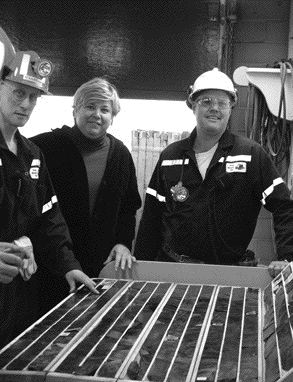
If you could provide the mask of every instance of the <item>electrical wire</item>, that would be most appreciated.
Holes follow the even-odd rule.
[[[269,110],[264,96],[260,90],[251,84],[249,84],[248,90],[246,114],[245,117],[245,128],[248,136],[262,145],[267,152],[278,169],[282,177],[287,179],[287,174],[290,163],[290,151],[291,139],[290,122],[286,120],[286,106],[285,83],[287,75],[287,69],[291,69],[291,80],[293,86],[293,72],[291,63],[288,61],[282,61],[277,64],[280,68],[280,74],[281,88],[278,115],[276,118]],[[281,117],[283,109],[283,119]]]

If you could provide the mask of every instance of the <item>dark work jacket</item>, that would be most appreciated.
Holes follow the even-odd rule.
[[[293,202],[290,198],[290,192],[267,154],[259,144],[244,137],[236,136],[227,131],[222,136],[203,180],[198,168],[192,147],[196,136],[196,128],[188,138],[171,144],[162,152],[147,189],[144,209],[136,241],[135,256],[139,259],[147,260],[158,259],[158,255],[163,252],[166,247],[177,254],[190,257],[196,261],[219,264],[234,264],[240,261],[252,238],[261,206],[267,209],[273,214],[278,259],[293,260]],[[189,197],[182,201],[175,201],[172,196],[171,188],[177,185],[181,178],[184,187],[189,191]]]
[[[64,126],[60,129],[56,129],[48,133],[44,133],[32,138],[44,153],[46,161],[63,214],[68,225],[73,242],[74,253],[80,262],[85,272],[92,277],[97,277],[113,246],[118,243],[123,244],[131,250],[135,231],[135,218],[137,209],[141,206],[141,200],[138,191],[134,164],[130,152],[122,142],[109,134],[110,146],[106,166],[94,208],[92,216],[89,215],[89,190],[86,170],[83,159],[70,137],[70,127]]]
[[[68,229],[62,216],[43,156],[38,147],[17,132],[16,137],[18,144],[18,156],[14,155],[8,148],[0,132],[0,242],[10,242],[22,236],[29,237],[33,245],[35,258],[39,268],[43,268],[46,273],[53,272],[63,277],[65,273],[73,269],[82,269],[74,257]],[[25,283],[19,274],[10,284],[0,284],[0,347],[10,340],[39,317],[38,303],[38,289],[36,283],[39,276],[39,270]]]

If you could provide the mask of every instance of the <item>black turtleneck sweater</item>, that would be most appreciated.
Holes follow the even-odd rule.
[[[80,152],[84,161],[85,166],[87,174],[89,190],[89,203],[90,215],[92,215],[93,210],[95,202],[105,170],[110,144],[109,138],[106,134],[96,139],[90,139],[84,136],[76,125],[70,130],[71,134],[71,138],[73,142]]]

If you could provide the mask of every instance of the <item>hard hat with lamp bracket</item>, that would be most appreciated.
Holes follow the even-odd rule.
[[[53,67],[52,63],[46,59],[40,59],[36,52],[32,51],[25,51],[27,52],[17,51],[14,60],[7,66],[10,71],[5,78],[6,79],[15,82],[20,83],[36,88],[40,90],[46,94],[50,94],[48,90],[49,86],[49,77],[52,73]]]
[[[10,40],[2,28],[0,28],[0,69],[1,79],[5,79],[33,87],[38,89],[45,94],[50,94],[48,90],[49,88],[49,77],[52,73],[53,69],[53,64],[47,59],[41,59],[35,51],[18,51],[16,52]]]

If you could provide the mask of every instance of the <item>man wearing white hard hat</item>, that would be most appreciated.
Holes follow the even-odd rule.
[[[252,252],[247,249],[254,232],[260,209],[262,205],[273,214],[278,260],[270,265],[269,269],[273,276],[289,261],[293,259],[293,206],[288,188],[278,173],[266,152],[255,142],[247,138],[234,135],[227,129],[233,107],[237,101],[237,93],[233,83],[227,75],[215,68],[200,75],[191,87],[186,103],[192,110],[196,118],[196,126],[189,137],[168,146],[161,154],[147,189],[144,209],[136,241],[135,253],[136,259],[151,260],[234,265],[257,265]]]
[[[58,204],[42,154],[38,147],[20,134],[18,128],[26,124],[41,94],[48,94],[49,76],[52,70],[52,64],[47,60],[41,60],[35,52],[15,52],[10,43],[4,31],[0,29],[0,72],[1,76],[0,81],[0,348],[35,320],[38,314],[38,299],[36,287],[36,276],[37,266],[41,265],[49,271],[62,275],[66,278],[71,291],[75,290],[76,282],[83,283],[92,291],[96,293],[94,282],[83,273],[79,263],[75,258],[71,249],[72,245],[67,226],[61,213]]]

